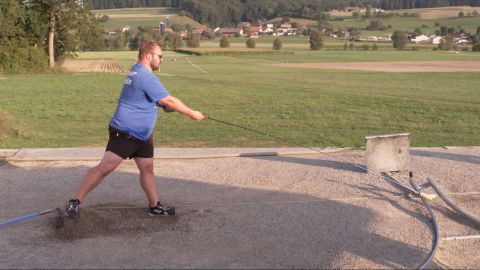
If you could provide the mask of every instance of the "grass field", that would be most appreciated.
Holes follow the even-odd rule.
[[[158,27],[161,21],[165,22],[170,21],[171,23],[175,23],[183,25],[188,24],[192,26],[198,25],[198,22],[186,16],[180,16],[180,10],[172,8],[136,8],[132,9],[121,9],[99,10],[91,11],[98,17],[105,15],[109,16],[109,19],[105,22],[100,23],[105,29],[114,28],[122,28],[128,25],[131,29],[135,29],[139,26],[147,26]]]
[[[480,77],[478,72],[453,73],[395,73],[266,67],[263,63],[302,62],[317,62],[451,60],[480,61],[480,54],[469,52],[456,54],[437,51],[319,51],[297,50],[294,55],[282,56],[273,55],[255,56],[205,56],[189,57],[192,66],[184,55],[167,52],[159,76],[170,92],[190,105],[212,117],[285,138],[297,144],[312,146],[363,146],[365,136],[372,135],[411,132],[412,146],[480,145],[480,93],[478,89]],[[107,123],[115,109],[117,100],[125,74],[59,74],[38,75],[7,75],[0,79],[0,148],[104,146],[107,138]],[[247,131],[210,121],[194,122],[178,114],[160,113],[155,132],[155,141],[158,146],[185,147],[218,146],[283,146],[287,144]],[[115,58],[127,68],[135,61],[136,52],[88,52],[80,55],[80,59]],[[203,74],[200,69],[209,71]]]

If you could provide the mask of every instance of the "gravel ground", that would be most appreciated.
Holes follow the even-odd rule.
[[[407,199],[401,191],[387,181],[365,173],[352,164],[357,163],[364,164],[365,152],[360,150],[346,150],[338,153],[297,155],[190,159],[164,159],[155,161],[155,171],[162,202],[178,207],[176,217],[150,218],[146,212],[146,200],[138,182],[138,174],[133,161],[126,161],[89,195],[82,205],[81,217],[76,220],[65,219],[57,212],[0,229],[0,268],[376,268],[415,268],[428,258],[433,242],[433,232],[428,213],[419,199]],[[84,173],[97,163],[88,161],[52,161],[40,162],[0,163],[0,221],[51,208],[62,207],[74,191]],[[480,217],[480,189],[479,185],[480,147],[411,149],[409,167],[420,184],[430,176],[460,207]],[[430,268],[476,268],[480,267],[479,239],[456,241],[443,241]],[[456,214],[439,198],[431,203],[438,220],[442,237],[479,234],[480,228]],[[398,172],[393,175],[408,184],[408,172]]]

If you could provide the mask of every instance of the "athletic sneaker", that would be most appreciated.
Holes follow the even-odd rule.
[[[175,207],[170,207],[164,206],[159,202],[156,203],[158,204],[154,207],[150,207],[149,210],[149,215],[152,216],[171,216],[175,215]]]
[[[65,216],[66,216],[73,219],[79,216],[79,212],[80,208],[79,209],[80,201],[77,199],[72,199],[67,203],[65,211]]]

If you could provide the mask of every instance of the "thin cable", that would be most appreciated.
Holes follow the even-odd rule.
[[[287,139],[283,138],[267,133],[256,130],[221,120],[207,116],[207,119],[220,123],[242,129],[278,140],[289,144],[294,145],[312,150],[316,152],[337,160],[347,163],[352,163],[352,162],[320,151],[317,149],[300,144]],[[387,181],[392,183],[406,190],[415,195],[423,197],[429,200],[434,199],[428,194],[422,193],[421,191],[417,191],[403,184],[391,176],[385,177],[387,176],[375,174],[368,171],[366,167],[361,165],[354,162],[352,165],[364,171],[368,174]]]
[[[187,57],[186,56],[187,61],[194,67],[201,71],[202,73],[207,74],[208,74],[208,72],[200,67],[200,66],[197,65],[192,63],[190,59]]]

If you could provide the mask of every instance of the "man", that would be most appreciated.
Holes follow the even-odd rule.
[[[190,117],[194,120],[202,120],[206,118],[202,113],[191,109],[178,99],[170,95],[153,71],[158,70],[162,61],[163,54],[158,42],[146,41],[140,46],[138,60],[130,70],[124,83],[115,113],[109,123],[109,140],[103,157],[100,163],[86,173],[76,193],[66,205],[66,216],[73,218],[79,216],[79,206],[88,193],[93,189],[126,158],[134,158],[140,173],[140,181],[149,203],[149,215],[156,216],[174,215],[176,210],[172,207],[163,206],[159,201],[153,168],[153,154],[154,150],[152,133],[157,117],[159,106],[166,112],[178,112]]]

